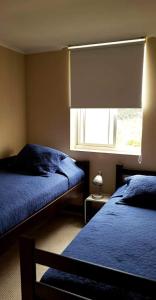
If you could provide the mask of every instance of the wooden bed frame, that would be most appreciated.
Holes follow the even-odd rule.
[[[145,175],[152,175],[156,176],[156,171],[142,170],[130,169],[126,168],[122,165],[116,165],[116,189],[122,185],[123,185],[124,181],[124,177],[125,177],[138,174]]]
[[[14,242],[19,236],[21,234],[26,232],[29,228],[50,216],[54,215],[58,211],[60,210],[72,200],[75,199],[85,199],[87,195],[88,197],[89,191],[89,161],[77,161],[76,163],[79,167],[83,169],[85,173],[85,177],[84,181],[80,183],[73,187],[51,202],[50,202],[45,206],[17,225],[8,231],[0,237],[0,254],[1,254],[5,251],[10,248],[10,243]]]
[[[22,300],[32,300],[37,299],[46,300],[53,299],[57,300],[64,299],[70,300],[75,299],[91,299],[51,286],[47,285],[41,282],[36,281],[36,264],[40,264],[66,272],[84,277],[109,284],[130,289],[135,291],[142,292],[149,295],[156,295],[156,281],[149,280],[143,277],[139,277],[132,274],[123,272],[102,266],[97,265],[74,259],[60,255],[48,252],[35,248],[35,244],[34,240],[26,237],[21,237],[20,242],[20,252],[21,274]],[[118,188],[123,182],[123,177],[129,175],[138,174],[156,175],[156,172],[152,171],[132,170],[127,169],[120,165],[116,167],[117,180],[115,181]]]

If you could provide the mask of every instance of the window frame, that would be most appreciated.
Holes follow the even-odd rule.
[[[117,125],[117,120],[116,115],[110,110],[112,109],[107,109],[108,111],[108,119],[109,117],[108,126],[108,143],[91,143],[85,142],[86,126],[86,118],[87,110],[85,109],[79,109],[77,113],[77,129],[78,131],[77,136],[78,136],[77,140],[77,144],[80,145],[92,147],[98,147],[115,148],[116,142],[116,132],[117,128],[116,123]],[[110,142],[112,138],[113,142],[113,143]],[[111,121],[111,125],[110,123]]]
[[[80,131],[79,124],[83,119],[83,118],[80,120],[81,117],[79,115],[81,110],[86,110],[84,109],[72,109],[71,107],[70,112],[70,150],[77,151],[93,152],[102,153],[119,154],[132,155],[141,156],[141,145],[137,148],[121,149],[116,147],[116,144],[111,145],[105,144],[95,144],[91,143],[91,144],[80,142]],[[117,129],[117,117],[115,121],[114,135],[116,135]],[[113,138],[116,143],[116,137],[117,136],[113,137]],[[72,116],[71,110],[74,112]],[[82,129],[82,123],[81,125],[81,131]],[[141,141],[142,143],[142,138]]]

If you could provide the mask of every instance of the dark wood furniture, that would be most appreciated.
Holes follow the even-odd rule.
[[[20,261],[21,265],[21,272],[22,294],[22,300],[36,300],[46,300],[53,299],[57,300],[64,299],[68,300],[77,299],[90,299],[66,291],[58,288],[41,283],[36,281],[36,264],[45,265],[62,271],[81,276],[98,281],[102,282],[127,288],[134,290],[139,292],[139,291],[154,295],[156,294],[156,282],[151,280],[140,277],[135,276],[131,274],[89,263],[79,260],[66,257],[38,249],[35,248],[35,244],[34,240],[29,238],[21,237],[20,244],[20,249],[21,257]]]
[[[51,253],[35,248],[35,244],[34,240],[25,237],[21,237],[20,244],[20,254],[21,272],[22,294],[22,300],[28,300],[40,299],[44,300],[55,299],[55,300],[60,299],[89,299],[79,295],[71,293],[61,289],[51,286],[36,281],[36,265],[37,263],[51,267],[68,273],[75,274],[80,276],[109,284],[115,285],[119,287],[124,287],[136,291],[140,291],[148,294],[149,295],[156,295],[156,282],[139,276],[139,277],[132,274],[101,266],[74,259]],[[124,176],[135,174],[141,174],[156,175],[156,172],[144,171],[130,170],[120,165],[116,167],[117,181],[117,187],[120,186],[123,181]]]
[[[84,220],[85,224],[92,218],[105,203],[107,203],[110,197],[111,196],[107,194],[103,194],[103,197],[100,199],[93,198],[92,194],[91,196],[90,194],[84,201]]]
[[[156,176],[156,171],[142,170],[143,169],[138,170],[134,169],[130,169],[126,168],[122,165],[116,165],[116,189],[122,185],[123,185],[124,181],[124,178],[128,176],[139,174],[144,175],[152,175]]]
[[[51,202],[50,202],[45,206],[16,226],[11,229],[1,236],[0,237],[0,254],[9,249],[11,243],[16,240],[19,236],[20,234],[24,233],[34,225],[38,223],[46,218],[55,214],[61,209],[64,207],[72,200],[81,199],[82,202],[88,196],[89,192],[89,161],[77,161],[76,163],[79,167],[83,169],[85,173],[85,178],[83,182],[81,182],[75,186],[70,189],[66,192]]]

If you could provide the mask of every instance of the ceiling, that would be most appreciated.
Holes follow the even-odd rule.
[[[60,49],[69,45],[73,45],[112,41],[137,37],[146,36],[156,36],[156,0],[13,0],[0,0],[0,44],[24,53],[34,53]]]

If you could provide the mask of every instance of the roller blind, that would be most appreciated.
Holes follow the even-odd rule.
[[[70,106],[73,108],[141,108],[142,82],[143,62],[144,46],[144,42],[127,44],[99,47],[70,50]]]

